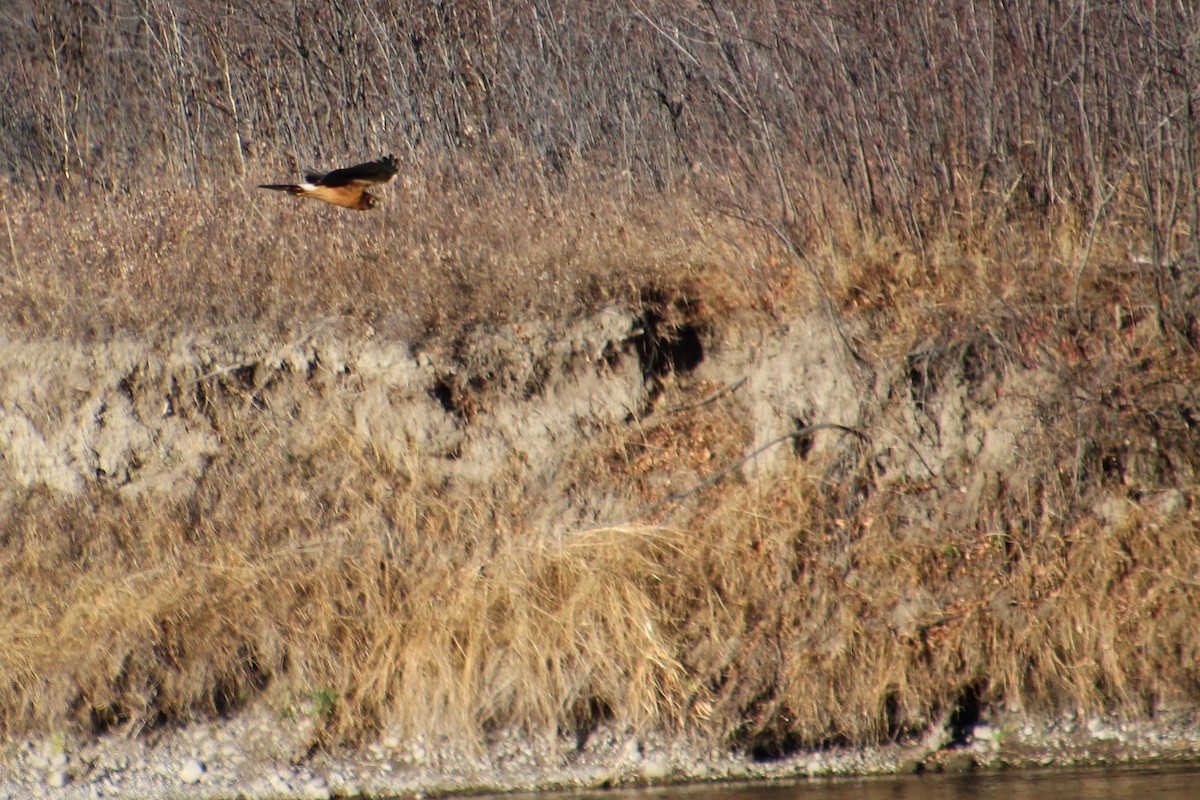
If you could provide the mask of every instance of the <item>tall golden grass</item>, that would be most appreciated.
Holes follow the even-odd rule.
[[[194,492],[168,502],[147,493],[133,499],[94,487],[72,499],[36,488],[3,509],[0,718],[6,730],[141,730],[266,701],[283,714],[303,713],[307,698],[320,697],[316,744],[353,741],[383,729],[477,743],[504,729],[585,738],[600,722],[704,735],[771,753],[824,743],[879,741],[921,732],[962,709],[994,703],[1040,712],[1081,709],[1140,715],[1195,702],[1199,683],[1191,614],[1200,595],[1194,486],[1177,471],[1156,476],[1127,463],[1120,478],[1143,494],[1121,495],[1104,476],[1071,474],[1124,457],[1113,451],[1172,413],[1151,388],[1142,399],[1153,415],[1120,409],[1114,434],[1086,440],[1102,451],[1079,459],[1080,434],[1051,424],[1015,452],[1012,466],[971,502],[953,485],[887,480],[869,453],[823,466],[800,461],[754,481],[732,479],[660,521],[550,535],[534,518],[532,483],[519,467],[487,488],[424,481],[424,458],[415,452],[397,465],[336,426],[298,450],[279,448],[274,424],[222,410],[226,442]],[[664,438],[657,464],[594,455],[628,453],[630,430],[603,432],[565,478],[587,477],[593,492],[645,491],[644,476],[704,460],[719,439]],[[1117,498],[1122,514],[1103,525],[1092,504],[1100,488]],[[1164,439],[1161,448],[1184,469],[1187,442]],[[1174,509],[1151,501],[1169,486],[1177,495]],[[722,446],[737,453],[745,439],[737,435]],[[1047,406],[1075,403],[1069,392]]]

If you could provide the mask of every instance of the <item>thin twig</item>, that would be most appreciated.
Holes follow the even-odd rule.
[[[13,272],[19,284],[23,284],[23,276],[11,222],[11,216],[6,208],[5,214],[5,218],[11,255],[13,262]]]
[[[712,403],[724,396],[734,392],[747,382],[748,378],[744,376],[732,384],[726,385],[704,398],[695,402],[674,407],[666,410],[660,413],[666,415],[672,415],[699,408]]]

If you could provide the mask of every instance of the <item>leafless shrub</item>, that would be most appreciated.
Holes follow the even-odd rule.
[[[763,227],[797,253],[845,244],[844,221],[869,235],[896,235],[926,254],[945,235],[988,238],[1015,221],[1068,229],[1081,245],[1059,290],[1081,308],[1080,282],[1092,268],[1095,236],[1120,225],[1148,290],[1161,298],[1158,314],[1187,341],[1193,337],[1190,306],[1199,238],[1196,172],[1197,19],[1171,4],[1146,7],[1132,2],[989,5],[968,0],[917,9],[895,0],[834,4],[626,2],[582,5],[546,0],[497,6],[483,3],[260,3],[251,9],[181,0],[76,2],[10,4],[0,17],[0,65],[11,78],[0,90],[0,168],[15,185],[78,203],[99,193],[121,201],[165,185],[188,185],[218,192],[246,182],[247,162],[296,169],[396,149],[423,180],[467,188],[485,181],[507,188],[516,201],[545,203],[569,187],[631,195],[690,189],[705,203]],[[835,280],[815,273],[810,277],[828,294]]]

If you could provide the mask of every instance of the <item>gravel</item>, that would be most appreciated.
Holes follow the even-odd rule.
[[[499,735],[487,747],[456,746],[449,742],[410,741],[392,732],[356,750],[329,752],[311,749],[311,726],[285,721],[270,712],[249,710],[228,719],[176,729],[161,729],[141,736],[51,737],[7,742],[0,753],[0,798],[39,796],[66,799],[164,795],[177,798],[296,798],[303,800],[498,791],[565,789],[723,780],[911,772],[1192,761],[1200,758],[1200,721],[1195,714],[1161,715],[1150,721],[1074,715],[1051,719],[1008,714],[981,719],[963,741],[953,742],[937,729],[911,741],[868,747],[803,751],[767,762],[705,742],[599,729],[580,747],[574,738],[530,740],[514,735]]]

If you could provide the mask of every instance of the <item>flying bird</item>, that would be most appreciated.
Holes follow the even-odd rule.
[[[312,198],[350,209],[362,211],[374,208],[379,200],[366,191],[366,187],[387,182],[398,173],[397,162],[391,154],[381,159],[335,170],[327,173],[306,173],[302,184],[260,184],[259,188],[288,192],[293,195]]]

